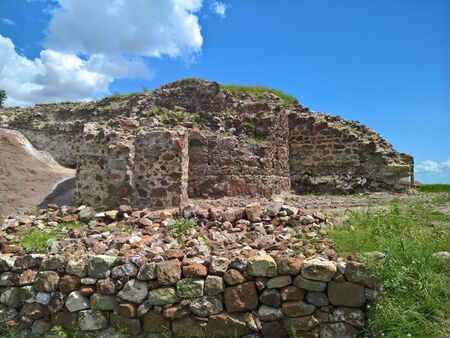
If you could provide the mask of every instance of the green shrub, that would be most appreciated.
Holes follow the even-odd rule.
[[[448,317],[450,310],[450,267],[447,261],[433,258],[431,254],[442,251],[450,251],[450,238],[448,228],[450,220],[449,216],[432,210],[431,206],[420,201],[412,203],[395,201],[387,208],[354,212],[346,225],[330,232],[331,237],[335,242],[340,255],[355,254],[382,277],[383,282],[377,302],[369,314],[369,324],[364,335],[372,337],[408,337],[450,337]],[[372,260],[363,254],[374,251],[383,252],[386,256],[385,261]]]

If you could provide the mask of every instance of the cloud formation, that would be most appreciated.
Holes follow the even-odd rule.
[[[78,101],[109,93],[109,84],[118,78],[131,77],[147,77],[151,73],[145,64],[145,58],[162,56],[190,58],[201,50],[203,39],[197,13],[201,9],[203,0],[53,0],[57,5],[50,10],[51,16],[44,45],[46,49],[41,51],[39,57],[33,60],[17,53],[13,41],[0,35],[0,88],[6,90],[9,95],[5,105],[29,105],[40,102]],[[218,12],[225,14],[225,7]]]
[[[431,160],[427,160],[421,161],[417,166],[416,164],[415,170],[417,173],[430,174],[439,174],[450,175],[450,158],[447,159],[447,160],[439,163]]]
[[[1,18],[1,22],[6,25],[15,25],[15,22],[7,18]]]
[[[108,86],[116,78],[148,75],[148,71],[144,63],[138,59],[132,59],[128,60],[121,58],[113,60],[102,55],[98,54],[83,59],[73,54],[64,53],[49,49],[41,51],[40,57],[32,60],[18,54],[12,41],[0,35],[0,88],[6,90],[8,97],[4,105],[13,106],[26,106],[38,102],[51,102],[87,100],[93,96],[108,93]]]
[[[105,0],[57,0],[60,6],[53,10],[48,29],[47,47],[66,52],[91,54],[104,53],[111,55],[127,53],[150,57],[159,57],[164,54],[174,57],[186,52],[199,52],[203,42],[198,18],[195,14],[202,7],[202,0]]]
[[[226,11],[228,7],[226,4],[218,1],[213,1],[211,4],[211,8],[213,12],[223,18],[227,17],[226,16]]]

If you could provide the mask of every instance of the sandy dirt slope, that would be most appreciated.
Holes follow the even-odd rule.
[[[7,215],[13,215],[24,211],[38,204],[42,201],[57,187],[58,183],[65,181],[74,177],[75,170],[63,167],[56,162],[49,153],[36,150],[28,140],[19,132],[0,128],[0,214]]]

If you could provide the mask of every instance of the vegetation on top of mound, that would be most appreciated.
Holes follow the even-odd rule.
[[[239,94],[257,94],[262,100],[269,93],[273,94],[277,96],[282,100],[285,105],[289,107],[293,107],[294,105],[298,104],[298,100],[293,96],[285,93],[279,90],[274,89],[262,86],[251,86],[229,85],[221,85],[221,88],[226,89],[234,93]]]
[[[450,184],[424,184],[420,186],[419,191],[424,192],[445,192],[450,193]]]
[[[353,212],[350,219],[345,225],[330,232],[331,237],[335,242],[341,255],[356,254],[370,268],[379,273],[383,281],[378,300],[369,313],[369,324],[364,334],[371,337],[450,337],[450,328],[448,324],[448,313],[450,313],[450,288],[450,267],[447,259],[438,259],[432,255],[438,252],[450,251],[449,216],[433,210],[432,205],[419,200],[413,203],[394,201],[386,208]],[[378,260],[370,257],[367,253],[376,251],[384,253],[386,259]]]

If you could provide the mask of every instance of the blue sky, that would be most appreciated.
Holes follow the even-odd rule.
[[[95,98],[117,92],[135,92],[145,87],[151,89],[165,83],[186,77],[200,77],[224,83],[267,85],[285,91],[297,97],[301,104],[314,110],[338,115],[367,124],[381,134],[400,151],[410,153],[415,157],[418,179],[423,182],[450,183],[450,0],[308,0],[223,0],[219,1],[207,0],[0,0],[0,86],[9,92],[8,105],[29,105],[34,103]]]

